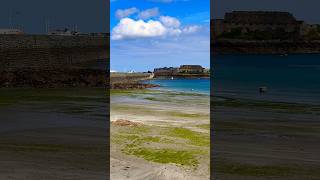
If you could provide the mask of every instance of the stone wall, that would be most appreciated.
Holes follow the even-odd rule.
[[[61,68],[74,67],[80,65],[80,64],[98,60],[105,60],[109,58],[108,38],[104,37],[84,36],[59,36],[37,35],[0,35],[0,70],[12,70],[24,68],[33,68],[38,69],[50,68],[48,69],[57,68]]]
[[[109,37],[95,36],[69,36],[35,35],[0,35],[0,87],[26,87],[24,86],[41,87],[88,86],[92,87],[101,86],[107,86],[109,82],[107,70],[109,67]]]

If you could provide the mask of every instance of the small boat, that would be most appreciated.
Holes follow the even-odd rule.
[[[175,78],[171,77],[171,81],[172,80]]]
[[[268,89],[267,88],[266,86],[261,86],[260,88],[259,86],[259,91],[262,95],[262,93],[266,93]]]

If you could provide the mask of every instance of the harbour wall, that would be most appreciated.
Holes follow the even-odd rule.
[[[36,87],[50,87],[81,86],[100,87],[108,85],[108,74],[107,70],[109,66],[109,37],[97,36],[69,36],[35,35],[0,35],[0,87],[23,87],[27,86]]]
[[[82,67],[80,65],[99,60],[107,60],[109,57],[109,50],[108,39],[107,37],[93,36],[62,36],[40,35],[0,35],[0,70],[14,70],[24,68],[42,69],[63,68]]]

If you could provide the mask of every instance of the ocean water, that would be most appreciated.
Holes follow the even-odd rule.
[[[249,98],[263,100],[268,100],[282,102],[307,103],[320,104],[320,55],[316,54],[302,54],[298,55],[290,55],[286,56],[274,55],[219,55],[211,58],[211,64],[213,72],[212,82],[213,82],[212,94],[216,96],[222,96],[242,98]],[[258,88],[264,85],[268,89],[267,93],[260,94]]]
[[[160,87],[155,89],[174,91],[193,93],[197,93],[209,95],[210,93],[210,79],[208,78],[200,78],[198,79],[156,79],[148,81],[148,83],[156,84],[160,85]]]

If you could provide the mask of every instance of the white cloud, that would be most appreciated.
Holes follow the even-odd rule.
[[[134,7],[126,9],[118,9],[115,14],[118,19],[123,19],[121,18],[129,17],[129,16],[138,12],[140,11],[136,8]]]
[[[150,20],[146,22],[142,20],[135,20],[128,18],[122,18],[119,23],[112,31],[112,37],[110,37],[114,40],[117,40],[134,38],[155,37],[164,36],[167,32],[166,28],[162,25],[162,23],[158,21]]]
[[[141,19],[140,20],[136,20],[129,18],[125,18],[121,19],[119,23],[113,28],[111,36],[112,40],[132,39],[139,38],[150,38],[170,36],[178,36],[182,34],[191,34],[195,33],[200,30],[201,26],[194,25],[192,26],[180,27],[181,24],[179,20],[175,18],[167,16],[161,16],[159,20],[153,20],[145,21]]]
[[[160,19],[161,22],[167,27],[177,28],[180,27],[181,24],[179,20],[176,18],[168,16],[161,16]]]
[[[159,9],[157,8],[150,8],[152,9],[147,9],[139,13],[138,17],[141,19],[149,19],[149,18],[158,16],[160,13],[159,14]]]
[[[196,32],[200,30],[201,26],[195,25],[191,25],[193,26],[188,26],[183,28],[182,31],[183,33],[187,34],[191,34]]]
[[[126,69],[134,69],[137,71],[146,71],[151,70],[156,67],[174,66],[178,66],[182,64],[199,64],[205,67],[210,67],[210,30],[209,26],[201,26],[202,33],[198,33],[191,36],[181,36],[174,38],[165,38],[137,39],[133,41],[112,41],[111,44],[111,63],[110,62],[111,69],[115,70],[122,71]],[[197,45],[195,47],[195,41]]]

